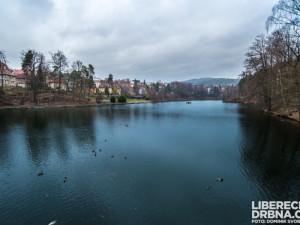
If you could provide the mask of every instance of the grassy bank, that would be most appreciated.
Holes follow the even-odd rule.
[[[29,96],[22,93],[20,94],[13,94],[2,97],[2,105],[0,105],[0,109],[24,109],[39,108],[62,107],[90,107],[110,105],[131,104],[150,103],[153,101],[147,100],[129,99],[124,103],[117,103],[119,102],[112,103],[107,99],[102,100],[98,104],[95,99],[91,98],[90,99],[86,98],[78,98],[71,95],[60,94],[56,93],[42,93],[38,95],[38,103],[33,102],[30,95]]]

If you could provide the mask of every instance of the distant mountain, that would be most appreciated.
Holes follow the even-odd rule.
[[[197,79],[192,79],[182,82],[189,83],[190,83],[194,85],[200,84],[207,85],[237,85],[239,83],[239,79],[221,78],[201,78]]]

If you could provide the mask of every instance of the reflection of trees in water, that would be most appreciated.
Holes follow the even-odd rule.
[[[1,112],[0,110],[0,162],[1,166],[6,166],[3,164],[8,164],[11,160],[12,159],[12,155],[10,150],[9,147],[11,142],[9,133],[12,133],[13,131],[9,125],[9,121],[5,118],[3,111]]]
[[[110,124],[115,122],[115,118],[121,117],[120,116],[121,114],[124,119],[128,118],[129,115],[126,113],[122,113],[124,110],[118,106],[104,106],[106,107],[101,107],[98,112],[100,116],[100,117],[104,117],[107,122],[110,123]]]
[[[8,132],[13,132],[6,127],[5,129],[0,128],[0,164],[1,167],[5,167],[11,164],[12,163],[12,159],[13,157],[11,149],[9,149],[10,143],[11,145],[10,135],[7,135]]]
[[[150,117],[156,119],[164,118],[169,117],[174,118],[178,118],[183,115],[182,114],[177,112],[171,111],[162,110],[157,107],[158,103],[154,108],[152,104],[150,108],[149,106],[142,104],[140,105],[134,104],[136,105],[117,105],[101,107],[98,112],[100,116],[101,117],[105,118],[107,123],[112,127],[115,123],[126,122],[130,121],[133,122],[138,119],[146,119]]]
[[[13,139],[14,135],[9,127],[21,126],[26,143],[28,156],[33,162],[38,163],[47,158],[53,149],[60,157],[67,159],[73,146],[73,143],[68,143],[67,137],[72,136],[74,133],[76,143],[82,144],[86,142],[90,144],[94,143],[95,138],[93,125],[94,115],[94,109],[90,108],[82,108],[78,109],[70,108],[64,109],[61,108],[57,109],[48,109],[26,110],[8,110],[0,112],[1,119],[0,123],[1,129],[1,133],[6,134],[9,139]],[[7,145],[6,149],[9,151],[14,151]],[[21,140],[15,139],[14,141],[23,141]],[[0,152],[5,152],[2,148]],[[4,157],[9,154],[3,154]],[[86,129],[82,129],[83,126]]]
[[[108,106],[102,107],[99,111],[99,113],[101,117],[105,117],[109,122],[113,122],[116,120],[123,120],[127,121],[131,119],[131,118],[143,116],[146,117],[147,113],[147,111],[144,106],[140,107],[139,105],[114,105],[112,106]]]
[[[251,107],[247,106],[245,107],[241,107],[239,111],[242,116],[240,118],[240,122],[244,137],[241,142],[241,160],[244,171],[247,176],[258,185],[262,196],[262,200],[300,200],[300,150],[299,146],[300,140],[300,130],[298,126],[289,122],[282,122],[275,118],[264,115]]]
[[[47,116],[45,112],[40,110],[36,110],[32,111],[25,111],[24,119],[25,118],[26,119],[24,122],[25,127],[24,132],[26,143],[28,154],[28,156],[33,162],[38,163],[42,161],[44,159],[48,157],[49,151],[48,153],[49,145],[49,138],[47,135],[47,124],[48,126]]]

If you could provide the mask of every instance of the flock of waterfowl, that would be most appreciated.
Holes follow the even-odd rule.
[[[96,151],[93,149],[92,152],[96,158],[97,155]],[[43,171],[40,171],[37,175],[39,176],[43,176]],[[64,177],[64,178],[63,182],[66,183],[67,181],[67,177]],[[102,150],[103,149],[99,148],[99,152],[102,152]],[[111,157],[111,159],[114,158],[114,155],[111,155],[110,159]],[[128,124],[125,124],[125,127],[128,127]],[[127,159],[127,156],[124,156],[124,159]],[[107,142],[107,139],[105,139],[104,142]]]
[[[222,182],[224,181],[224,179],[219,177],[215,179],[217,180],[215,181]],[[97,154],[97,153],[95,149],[93,149],[92,152],[96,158]],[[56,224],[57,221],[53,221],[49,223],[49,225],[53,225]],[[210,190],[211,189],[211,185],[207,185],[206,188],[206,190]],[[43,171],[40,171],[38,174],[38,176],[42,176],[43,175]],[[67,181],[67,177],[64,177],[64,178],[63,182],[66,183]],[[109,158],[113,159],[114,157],[114,155],[110,155],[112,156]],[[99,148],[99,152],[102,152],[102,150],[103,149]],[[191,104],[191,102],[186,102],[187,104]],[[125,124],[125,127],[128,127],[128,124]],[[127,156],[124,156],[124,159],[127,159]],[[105,139],[104,142],[107,142],[107,139]]]

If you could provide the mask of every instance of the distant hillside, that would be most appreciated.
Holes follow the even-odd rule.
[[[220,78],[219,78],[201,78],[197,79],[192,79],[182,82],[189,83],[190,83],[194,85],[200,84],[207,85],[237,85],[239,83],[239,79]]]

